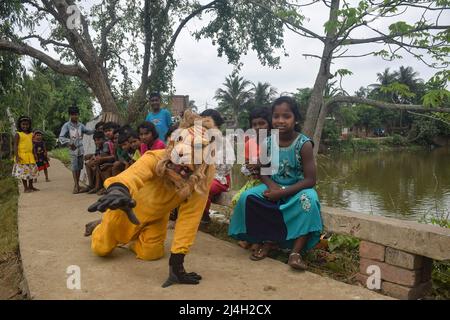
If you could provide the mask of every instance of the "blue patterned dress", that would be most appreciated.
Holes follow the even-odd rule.
[[[313,188],[304,189],[291,196],[283,198],[276,203],[264,198],[263,193],[268,188],[264,183],[245,191],[241,196],[232,215],[229,228],[229,235],[234,238],[252,243],[260,243],[266,241],[276,242],[283,248],[291,248],[298,237],[310,234],[310,236],[304,250],[308,250],[314,247],[320,240],[320,234],[322,230],[322,222],[320,212],[320,205],[317,193]],[[278,172],[270,177],[281,186],[290,186],[304,179],[301,155],[301,149],[305,142],[312,140],[300,133],[290,146],[279,148],[279,163]],[[271,148],[270,136],[267,141],[269,151]]]

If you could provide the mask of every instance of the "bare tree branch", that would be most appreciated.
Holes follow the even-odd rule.
[[[35,38],[39,40],[41,45],[44,46],[49,45],[47,44],[52,44],[56,46],[67,48],[72,50],[71,46],[68,44],[56,41],[55,40],[42,38],[41,36],[37,35],[29,35],[18,39],[21,41],[28,39],[30,39]]]
[[[403,110],[410,111],[412,110],[420,112],[439,112],[450,113],[450,108],[428,108],[422,105],[397,104],[390,103],[364,98],[352,96],[336,96],[326,101],[325,106],[327,108],[335,104],[347,103],[356,104],[364,104],[372,106],[383,109]]]
[[[203,11],[213,7],[220,0],[215,0],[205,5],[200,7],[192,12],[186,17],[181,21],[174,34],[172,35],[171,40],[164,50],[164,54],[162,56],[162,61],[166,60],[174,46],[177,39],[177,38],[184,27],[190,20],[199,14]],[[148,77],[151,78],[151,75]]]
[[[299,35],[307,38],[316,39],[316,37],[309,35],[303,32],[297,30],[289,24],[285,22],[284,21],[284,25],[290,30],[295,33]]]
[[[248,2],[252,3],[252,4],[260,7],[271,13],[277,18],[284,22],[286,24],[288,24],[295,28],[300,30],[314,38],[322,41],[323,42],[325,41],[325,37],[321,36],[316,33],[312,31],[285,18],[275,15],[271,9],[271,8],[265,5],[260,1],[248,0]]]
[[[311,54],[301,54],[306,58],[307,57],[311,57],[315,58],[322,59],[322,57],[317,55]]]
[[[379,41],[384,41],[390,40],[395,38],[409,35],[414,33],[417,32],[429,30],[445,30],[450,28],[450,26],[423,26],[425,27],[420,27],[401,33],[403,32],[396,33],[389,35],[384,35],[382,36],[363,39],[348,39],[343,41],[341,45],[347,45],[360,44],[371,43]]]
[[[313,0],[312,2],[305,4],[301,4],[289,3],[289,5],[297,7],[306,7],[314,4],[320,1],[321,0]]]
[[[0,39],[0,50],[10,51],[20,55],[26,55],[34,58],[44,63],[56,72],[63,74],[72,76],[76,76],[82,79],[87,82],[89,82],[89,77],[88,73],[85,69],[78,65],[69,65],[63,64],[44,53],[26,44],[21,44],[12,42],[5,39]]]
[[[369,53],[357,55],[346,55],[342,54],[337,56],[333,56],[333,59],[342,58],[357,58],[362,57],[369,56],[374,54],[374,52],[369,52]]]
[[[424,6],[416,4],[413,3],[415,2],[409,2],[406,4],[401,4],[398,6],[402,6],[413,7],[420,8],[428,10],[432,10],[433,11],[450,9],[450,7],[431,7],[431,1],[429,6]]]
[[[393,39],[388,39],[390,38],[389,35],[387,35],[367,25],[366,26],[366,27],[379,34],[382,36],[387,38],[386,42],[388,42],[399,45],[419,49],[429,49],[443,45],[445,42],[443,41],[435,45],[429,46],[422,46],[410,44],[406,43],[402,41],[398,41],[392,38]]]
[[[107,41],[107,37],[110,32],[115,25],[121,20],[121,18],[116,16],[116,6],[119,0],[115,0],[108,5],[107,10],[111,18],[111,20],[101,31],[101,46],[100,51],[99,58],[103,61],[107,51],[108,45]]]
[[[448,122],[442,119],[434,117],[427,115],[422,114],[410,111],[406,111],[410,114],[412,114],[418,116],[429,118],[433,120],[442,122],[449,126],[450,126],[450,122]]]

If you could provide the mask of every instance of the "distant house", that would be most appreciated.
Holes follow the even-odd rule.
[[[187,108],[188,108],[189,104],[189,95],[174,95],[171,100],[170,107],[171,112],[173,117],[180,117]]]

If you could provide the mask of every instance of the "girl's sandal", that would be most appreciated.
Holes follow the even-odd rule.
[[[298,253],[291,253],[289,256],[288,265],[294,269],[299,270],[307,270],[308,266],[307,265],[302,259],[300,254]]]
[[[264,244],[255,249],[253,253],[251,254],[250,259],[254,261],[258,261],[263,259],[266,258],[273,247],[273,245],[268,243],[264,243]]]

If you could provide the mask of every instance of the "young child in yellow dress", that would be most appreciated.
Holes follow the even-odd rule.
[[[17,132],[14,139],[14,161],[15,161],[12,174],[15,178],[21,179],[24,187],[24,192],[27,193],[39,190],[33,186],[33,181],[38,175],[38,170],[33,150],[33,140],[32,142],[33,135],[31,125],[31,118],[22,115],[18,120],[17,125]]]

